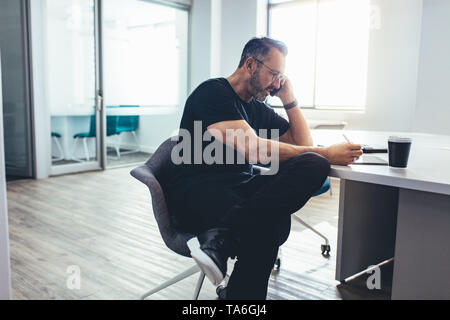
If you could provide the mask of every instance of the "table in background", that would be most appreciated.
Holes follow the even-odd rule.
[[[65,158],[65,159],[70,160],[72,155],[73,142],[74,140],[73,136],[78,133],[85,132],[89,132],[90,119],[94,112],[93,107],[75,107],[71,108],[62,108],[57,110],[53,110],[51,115],[52,119],[51,126],[51,130],[60,134],[61,134],[61,144]],[[143,116],[162,115],[169,115],[177,112],[177,106],[168,105],[166,106],[146,106],[121,108],[117,107],[106,108],[106,112],[107,116],[120,115],[130,116],[135,115]]]

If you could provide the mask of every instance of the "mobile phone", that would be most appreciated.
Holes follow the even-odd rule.
[[[388,149],[382,146],[374,145],[373,146],[362,144],[362,149],[363,153],[388,153]]]
[[[281,86],[277,89],[272,90],[270,93],[271,96],[275,96],[282,88],[282,85],[279,85]]]

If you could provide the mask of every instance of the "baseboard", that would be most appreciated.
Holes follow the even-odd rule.
[[[140,147],[140,151],[146,153],[154,153],[157,149],[159,147],[149,146],[145,146],[141,145]],[[132,144],[121,144],[120,147],[121,149],[132,150],[136,149],[136,145]],[[115,148],[115,144],[111,143],[107,143],[107,147],[111,148]]]

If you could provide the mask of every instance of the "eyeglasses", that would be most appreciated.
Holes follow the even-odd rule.
[[[279,81],[277,80],[282,80],[284,77],[285,76],[281,73],[275,70],[274,70],[266,65],[260,60],[256,58],[253,59],[259,63],[260,63],[268,69],[270,70],[272,77],[272,82]]]

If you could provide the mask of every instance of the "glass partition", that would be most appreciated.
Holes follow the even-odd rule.
[[[35,74],[44,84],[44,105],[50,116],[51,130],[49,138],[51,145],[51,152],[52,174],[76,171],[82,171],[88,167],[99,168],[99,153],[97,139],[97,126],[100,122],[96,115],[96,68],[95,5],[94,0],[42,0],[34,6],[33,19],[39,19],[40,29],[33,30],[33,37],[38,37],[40,47],[35,47],[34,51],[41,50],[42,61],[34,62],[41,64],[39,69],[35,67]],[[57,167],[67,166],[65,170]]]
[[[104,93],[107,118],[107,163],[108,167],[142,162],[148,159],[150,155],[161,142],[166,139],[179,124],[181,106],[184,105],[187,94],[187,52],[188,30],[188,11],[155,3],[135,0],[109,0],[103,2],[103,65]]]
[[[187,96],[188,73],[188,9],[140,0],[42,0],[33,4],[33,56],[39,57],[34,68],[34,75],[43,85],[38,88],[40,93],[39,108],[50,116],[51,129],[48,135],[51,146],[51,175],[109,167],[140,163],[148,159],[162,141],[168,138],[178,127],[184,103]],[[96,93],[102,91],[103,101],[99,101]],[[100,104],[103,108],[103,113],[96,109]]]

